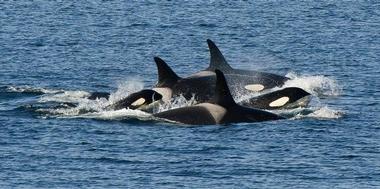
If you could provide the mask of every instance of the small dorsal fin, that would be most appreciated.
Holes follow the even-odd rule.
[[[214,42],[209,39],[207,39],[210,55],[210,64],[208,68],[205,70],[211,71],[215,71],[215,69],[218,69],[224,72],[227,71],[234,69],[229,65],[221,52],[215,44]]]
[[[219,70],[217,69],[215,70],[216,76],[216,85],[215,92],[214,103],[215,103],[222,106],[226,108],[231,106],[236,105],[236,103],[233,98],[228,87],[224,74]]]
[[[156,87],[169,87],[178,81],[180,78],[168,65],[167,63],[160,58],[158,57],[154,57],[154,60],[157,66],[158,72],[158,81],[156,85]]]

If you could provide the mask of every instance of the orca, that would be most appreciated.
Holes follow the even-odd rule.
[[[246,89],[252,91],[260,91],[276,87],[280,87],[290,78],[270,73],[248,70],[235,69],[230,66],[226,60],[224,56],[216,45],[211,39],[207,39],[207,43],[209,48],[210,58],[210,62],[209,67],[204,70],[203,73],[211,71],[215,71],[217,69],[221,70],[224,74],[228,81],[245,76],[249,76],[252,78],[256,78],[256,80],[250,80],[251,83],[243,86]],[[196,74],[202,74],[202,70],[201,72]]]
[[[260,109],[272,110],[279,109],[288,109],[300,107],[306,107],[310,101],[311,99],[311,94],[307,92],[302,89],[295,87],[290,87],[264,94],[251,98],[240,101],[239,104],[243,105],[244,106],[252,107]]]
[[[208,101],[214,97],[216,78],[215,72],[208,71],[214,73],[207,75],[203,74],[194,75],[184,78],[179,77],[168,65],[165,61],[158,57],[154,57],[158,71],[158,81],[153,90],[161,94],[164,100],[181,95],[190,100],[193,96],[198,103],[199,103]],[[271,92],[264,96],[259,96],[245,100],[242,104],[248,107],[266,109],[280,109],[286,107],[297,107],[301,105],[306,106],[308,102],[306,99],[303,103],[295,103],[302,98],[310,96],[310,94],[302,89],[293,87],[283,89],[277,92]],[[229,85],[230,89],[239,92],[250,86],[246,83],[250,83],[257,78],[255,77],[240,75],[241,77],[232,79],[232,83],[239,83],[235,84]],[[227,78],[228,75],[223,75]]]
[[[213,99],[207,102],[198,104],[193,106],[178,108],[154,114],[152,115],[161,119],[178,122],[180,123],[194,125],[204,125],[227,124],[231,123],[252,122],[256,122],[274,120],[285,119],[285,118],[275,114],[265,111],[257,109],[241,106],[236,103],[233,98],[227,85],[226,80],[222,72],[217,69],[215,70],[216,76],[216,85]]]
[[[145,89],[140,91],[133,93],[126,97],[109,106],[108,109],[119,110],[124,108],[131,109],[135,109],[146,110],[156,102],[162,99],[162,95],[153,90]]]

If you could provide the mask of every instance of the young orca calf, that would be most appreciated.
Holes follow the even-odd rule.
[[[229,124],[227,123],[255,122],[263,121],[284,119],[284,118],[275,114],[261,110],[250,108],[244,107],[236,104],[231,94],[227,85],[226,80],[222,72],[218,70],[215,70],[216,76],[216,85],[214,94],[215,94],[214,98],[210,101],[205,103],[198,104],[194,106],[184,107],[153,114],[156,117],[185,124],[200,125]]]
[[[279,109],[288,109],[300,107],[306,107],[310,101],[311,97],[311,94],[307,92],[302,89],[294,87],[289,87],[283,89],[268,93],[258,96],[251,98],[245,99],[238,103],[241,104],[241,105],[260,109],[272,110]]]
[[[162,99],[162,95],[158,93],[155,91],[147,89],[145,89],[138,92],[130,94],[130,95],[123,99],[109,106],[110,109],[117,110],[125,108],[132,109],[144,109],[145,106],[150,105]]]
[[[118,110],[125,108],[134,110],[135,109],[150,111],[149,108],[154,106],[154,105],[159,103],[159,101],[163,99],[163,96],[157,92],[153,90],[147,89],[143,89],[143,90],[133,93],[122,99],[108,106],[107,109]],[[90,100],[94,100],[102,98],[109,99],[110,93],[104,92],[92,92],[89,97],[85,97]]]

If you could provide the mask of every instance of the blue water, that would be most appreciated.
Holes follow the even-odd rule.
[[[36,1],[0,2],[0,188],[252,188],[380,188],[380,79],[380,4],[376,1],[343,2],[337,1],[299,2],[277,1],[234,1],[221,3],[216,1],[188,1],[182,2],[166,1],[162,3],[129,1],[124,2],[95,0],[86,2]],[[156,81],[156,69],[152,56],[159,56],[168,62],[179,75],[185,76],[208,67],[209,56],[206,42],[208,38],[213,39],[221,49],[232,66],[236,68],[266,71],[283,75],[293,75],[295,85],[313,92],[314,99],[309,108],[312,113],[306,115],[300,114],[291,119],[282,121],[216,126],[201,126],[187,127],[149,120],[141,120],[140,112],[108,112],[97,114],[72,112],[68,109],[56,107],[62,101],[80,101],[85,108],[97,108],[101,102],[83,102],[81,94],[93,91],[103,91],[114,92],[152,86]]]

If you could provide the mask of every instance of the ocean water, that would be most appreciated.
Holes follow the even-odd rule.
[[[376,1],[308,1],[304,2],[284,1],[186,1],[182,2],[168,1],[157,3],[153,1],[37,1],[3,1],[0,5],[0,188],[230,188],[380,188],[380,182],[380,52],[380,3]],[[157,121],[144,112],[129,110],[109,111],[103,110],[106,105],[142,88],[148,88],[155,84],[157,76],[153,56],[161,56],[182,77],[208,67],[209,59],[206,39],[212,39],[220,48],[231,65],[235,68],[268,71],[293,78],[284,86],[299,86],[314,95],[309,108],[276,112],[289,115],[291,119],[269,122],[203,126],[187,126]],[[112,92],[112,99],[91,101],[83,97],[94,91]],[[177,98],[174,104],[160,110],[170,109],[192,103]],[[78,107],[74,108],[62,105],[66,103],[78,103]]]

